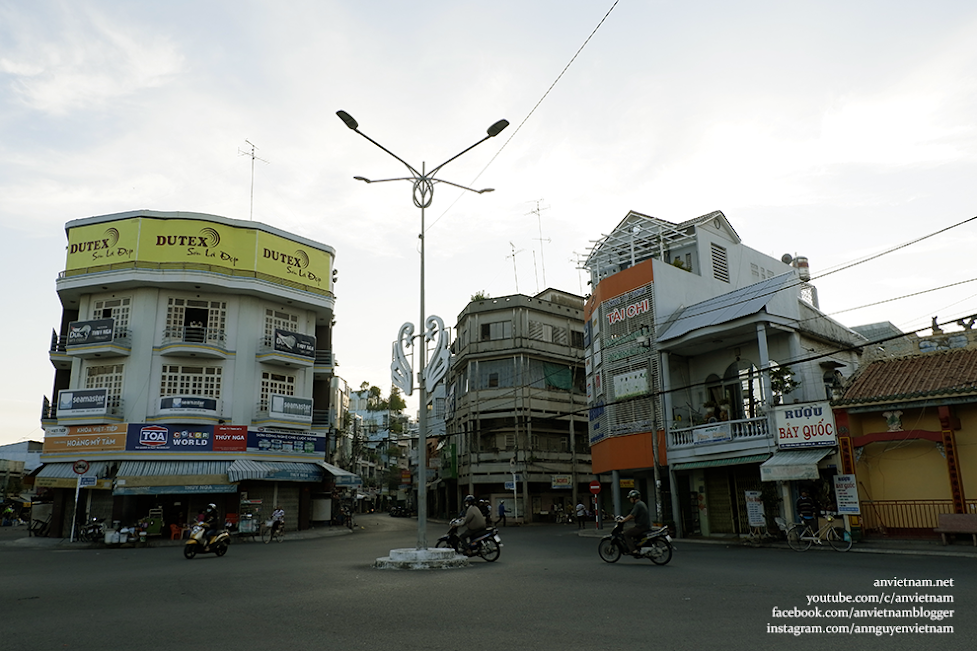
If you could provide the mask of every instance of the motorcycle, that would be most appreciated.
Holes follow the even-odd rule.
[[[213,553],[219,557],[223,556],[227,552],[230,542],[230,533],[225,529],[220,531],[209,540],[205,540],[205,533],[207,529],[205,525],[198,523],[193,526],[189,537],[184,546],[184,554],[185,558],[190,559],[194,558],[198,553]]]
[[[440,538],[435,545],[436,548],[451,548],[457,553],[467,556],[478,556],[489,562],[493,562],[500,557],[502,543],[496,527],[488,528],[471,537],[467,549],[463,549],[464,546],[458,534],[458,528],[463,520],[459,518],[450,522],[448,533]]]
[[[78,539],[83,542],[98,542],[103,540],[105,531],[104,518],[93,518],[88,522],[80,526],[78,530]]]
[[[614,563],[624,554],[628,554],[638,558],[646,558],[659,565],[665,565],[671,560],[673,551],[672,541],[665,526],[646,531],[635,552],[629,552],[628,543],[624,537],[624,525],[623,518],[618,516],[614,527],[609,535],[602,538],[599,544],[598,551],[602,560],[609,563]]]

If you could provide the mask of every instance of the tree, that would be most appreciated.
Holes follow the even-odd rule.
[[[485,290],[480,290],[472,295],[470,300],[474,302],[474,301],[478,301],[485,300],[491,297],[489,295]]]

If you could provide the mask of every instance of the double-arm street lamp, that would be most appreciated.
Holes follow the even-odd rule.
[[[347,127],[378,147],[404,165],[410,171],[410,176],[381,179],[370,179],[360,176],[353,178],[368,183],[395,181],[410,181],[413,185],[413,204],[421,210],[420,240],[420,328],[423,332],[418,352],[419,423],[417,497],[418,525],[417,550],[427,550],[426,530],[427,508],[427,395],[444,375],[447,369],[447,338],[442,321],[438,316],[425,317],[425,209],[432,204],[435,183],[442,183],[479,194],[494,191],[490,188],[478,190],[434,177],[443,167],[487,140],[497,135],[509,125],[508,120],[500,120],[489,127],[484,138],[428,171],[423,162],[420,171],[359,130],[358,122],[345,111],[339,110],[337,114]],[[412,373],[402,348],[410,346],[414,330],[412,324],[406,323],[401,327],[398,340],[394,345],[394,361],[391,366],[393,382],[407,395],[411,395],[413,387]],[[427,369],[427,344],[437,333],[439,340],[432,365]]]

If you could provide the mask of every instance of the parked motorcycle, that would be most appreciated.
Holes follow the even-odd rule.
[[[628,552],[628,544],[624,537],[624,525],[623,518],[618,516],[614,527],[609,535],[602,538],[599,544],[598,551],[602,560],[609,563],[613,563],[619,560],[622,554],[629,554],[637,558],[646,558],[659,565],[665,565],[671,560],[673,551],[671,540],[666,527],[655,528],[645,533],[635,552]]]
[[[493,562],[499,558],[502,544],[497,528],[488,528],[472,537],[469,542],[468,549],[463,549],[464,546],[458,534],[458,528],[463,520],[459,518],[451,521],[448,532],[437,541],[435,548],[451,548],[457,553],[467,556],[479,556],[489,562]]]
[[[104,518],[93,518],[89,521],[78,528],[78,539],[83,542],[99,542],[103,540],[105,531]]]
[[[230,543],[230,533],[225,529],[220,531],[215,535],[211,537],[209,541],[205,540],[206,527],[202,524],[197,523],[193,527],[189,537],[184,546],[184,556],[188,559],[192,559],[199,553],[214,553],[219,557],[224,555],[227,551]]]

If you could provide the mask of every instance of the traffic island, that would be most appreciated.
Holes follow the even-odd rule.
[[[456,553],[453,549],[447,548],[407,549],[408,548],[391,550],[390,556],[377,558],[373,566],[378,569],[397,569],[416,570],[439,569],[451,569],[469,567],[470,563],[468,558]]]

